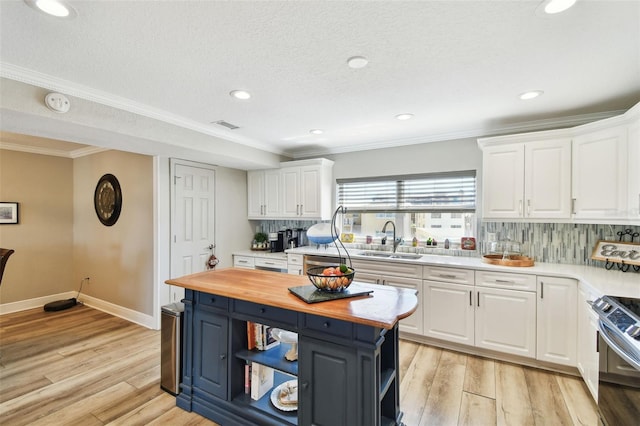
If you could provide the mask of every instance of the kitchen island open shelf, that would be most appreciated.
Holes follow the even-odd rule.
[[[287,288],[304,284],[307,278],[264,271],[229,268],[191,275],[166,282],[187,289],[185,297],[183,356],[183,375],[177,405],[185,410],[194,411],[222,425],[305,425],[358,426],[401,425],[402,414],[399,406],[398,347],[398,320],[410,315],[417,308],[417,296],[410,290],[360,283],[372,290],[372,295],[308,305],[290,293]],[[298,411],[288,412],[279,410],[270,401],[269,392],[256,402],[245,393],[245,366],[252,361],[298,377]],[[283,357],[289,345],[283,344],[265,351],[247,350],[247,320],[298,333],[298,362],[288,362]],[[276,371],[275,387],[289,376]]]
[[[273,348],[264,351],[258,350],[251,350],[243,349],[236,352],[235,356],[246,361],[259,363],[295,376],[298,376],[298,362],[296,361],[291,362],[285,359],[285,354],[289,349],[288,345],[281,344]]]

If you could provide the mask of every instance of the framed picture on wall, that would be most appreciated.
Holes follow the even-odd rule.
[[[15,202],[0,202],[0,224],[17,224],[19,221],[19,203]]]

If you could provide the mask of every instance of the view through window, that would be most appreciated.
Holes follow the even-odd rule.
[[[476,219],[475,210],[476,188],[475,171],[461,172],[338,180],[337,195],[337,202],[348,210],[343,219],[343,232],[350,232],[361,238],[368,236],[380,239],[385,222],[392,220],[396,226],[396,236],[402,238],[406,242],[410,242],[415,237],[422,243],[431,239],[440,243],[447,239],[459,242],[461,237],[476,235]],[[388,226],[386,230],[388,238],[392,236],[392,227]]]

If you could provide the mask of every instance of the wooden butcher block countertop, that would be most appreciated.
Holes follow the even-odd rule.
[[[410,315],[416,310],[418,303],[415,291],[400,288],[357,282],[357,275],[352,285],[357,284],[358,289],[374,291],[369,295],[309,304],[300,299],[289,291],[290,287],[312,285],[306,276],[292,275],[260,270],[237,268],[225,268],[223,269],[207,271],[169,280],[165,283],[192,290],[267,305],[284,309],[388,329],[393,328],[397,321]]]

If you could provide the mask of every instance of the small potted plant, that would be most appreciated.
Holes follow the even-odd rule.
[[[261,232],[257,232],[254,236],[254,243],[251,247],[260,250],[264,250],[268,248],[268,235],[265,233]]]

